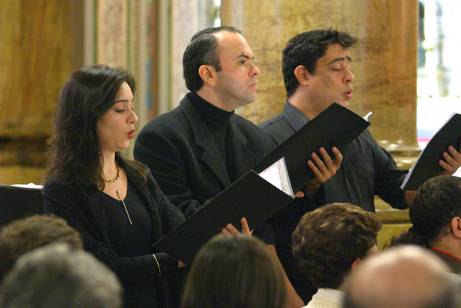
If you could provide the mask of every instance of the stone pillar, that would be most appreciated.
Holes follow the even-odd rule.
[[[333,0],[329,1],[317,0],[302,1],[292,0],[279,1],[275,0],[260,1],[256,0],[223,0],[221,10],[223,24],[232,25],[242,30],[256,56],[256,60],[262,71],[258,84],[258,101],[243,108],[239,111],[251,120],[258,123],[281,111],[285,100],[285,93],[281,71],[281,53],[289,38],[300,32],[329,27],[349,32],[361,40],[351,52],[354,73],[356,78],[353,84],[354,98],[350,104],[351,109],[361,115],[370,111],[374,112],[370,129],[377,140],[385,147],[398,155],[406,153],[413,157],[418,149],[416,139],[416,78],[417,56],[417,0],[411,0]],[[411,160],[399,159],[401,163],[411,163]]]
[[[52,130],[54,112],[60,89],[73,70],[81,65],[82,59],[79,25],[82,11],[82,1],[40,0],[2,0],[0,4],[0,19],[2,23],[0,30],[0,175],[0,183],[5,184],[32,182],[42,183],[46,164],[46,141]]]

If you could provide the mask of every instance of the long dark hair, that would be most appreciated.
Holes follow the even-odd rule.
[[[55,119],[54,133],[49,141],[48,178],[57,178],[63,181],[101,188],[105,187],[101,176],[102,170],[102,164],[99,141],[97,134],[97,122],[104,113],[108,111],[113,104],[118,91],[124,81],[129,85],[133,93],[135,92],[135,82],[133,77],[124,70],[103,65],[92,65],[74,72],[62,89],[58,103]],[[117,152],[117,160],[122,160],[121,156]]]
[[[181,308],[213,308],[217,307],[238,308],[281,308],[285,305],[286,292],[281,269],[275,265],[263,244],[257,239],[242,235],[234,237],[218,235],[207,243],[200,251],[194,261],[188,277],[182,301]]]
[[[391,246],[402,244],[413,244],[430,248],[434,242],[438,240],[441,235],[445,234],[446,229],[453,217],[461,216],[461,179],[453,176],[439,176],[430,179],[423,184],[418,191],[414,203],[409,209],[410,219],[413,225],[408,231],[392,239]]]

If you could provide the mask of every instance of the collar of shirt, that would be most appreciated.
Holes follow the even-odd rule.
[[[296,131],[297,131],[303,127],[309,120],[302,112],[297,109],[288,101],[287,102],[284,108],[284,112],[290,124],[294,129]]]

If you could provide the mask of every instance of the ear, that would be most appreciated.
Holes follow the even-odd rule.
[[[356,258],[358,259],[355,259],[351,266],[351,271],[354,271],[361,262],[362,260],[360,258]]]
[[[451,231],[453,235],[454,236],[459,239],[461,239],[461,218],[457,216],[451,219]]]
[[[210,65],[201,65],[198,70],[198,73],[202,80],[203,80],[204,84],[207,84],[213,86],[217,83],[216,82],[217,76],[216,71],[214,67]]]
[[[309,71],[302,65],[298,65],[294,70],[293,72],[297,80],[300,85],[308,85],[311,75]]]

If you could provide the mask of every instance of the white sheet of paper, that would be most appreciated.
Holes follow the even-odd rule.
[[[368,122],[369,122],[369,118],[373,115],[373,112],[369,111],[371,112],[369,112],[365,115],[363,117],[364,120]]]
[[[286,165],[285,158],[283,157],[277,161],[273,164],[258,174],[264,179],[288,195],[294,198],[294,194],[292,188]]]

